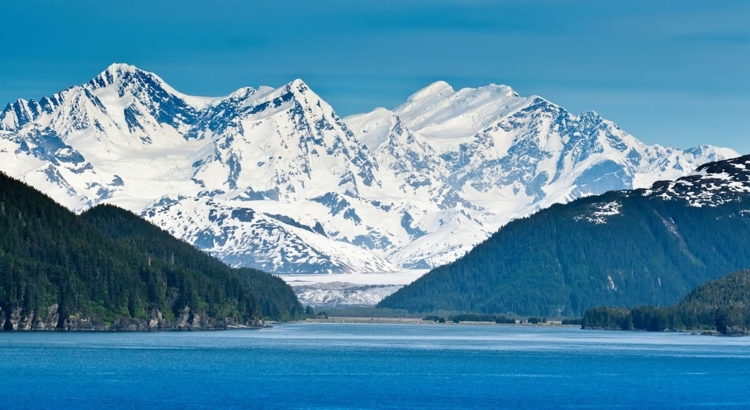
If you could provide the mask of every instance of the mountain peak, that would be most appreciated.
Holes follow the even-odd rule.
[[[139,71],[143,71],[132,65],[124,63],[113,63],[106,68],[104,72],[110,73],[114,75],[115,74],[119,74],[127,72],[132,73]]]
[[[693,172],[688,175],[672,181],[657,181],[650,188],[639,191],[645,196],[658,197],[664,200],[681,199],[687,201],[692,207],[715,207],[725,203],[738,201],[750,197],[750,154],[740,157],[712,162],[701,165]]]
[[[418,91],[408,98],[409,101],[414,101],[423,99],[428,98],[434,96],[441,96],[454,93],[455,91],[452,86],[448,82],[442,81],[437,81]]]
[[[502,95],[508,97],[519,97],[519,94],[511,87],[507,85],[501,84],[496,84],[492,83],[487,86],[482,88],[486,89],[494,95]]]
[[[496,84],[492,83],[486,86],[475,88],[463,88],[457,91],[447,82],[441,80],[433,83],[413,94],[408,100],[412,102],[422,100],[438,97],[452,96],[457,94],[462,95],[474,95],[483,94],[491,96],[514,97],[520,96],[509,86],[501,84]]]
[[[151,94],[150,99],[161,100],[176,98],[195,109],[201,109],[220,99],[213,97],[202,97],[186,95],[177,91],[156,74],[125,63],[113,63],[83,87],[93,91],[113,87],[121,97],[128,92],[143,99],[145,94]]]
[[[113,85],[120,89],[124,88],[128,84],[135,82],[147,83],[148,85],[166,89],[169,91],[174,91],[159,77],[155,74],[144,71],[132,65],[121,63],[113,63],[93,79],[87,85],[95,90],[108,87]]]
[[[453,91],[453,87],[448,83],[447,82],[442,80],[439,80],[432,83],[423,89],[446,90]]]
[[[292,91],[303,93],[309,90],[310,90],[310,88],[303,80],[298,78],[287,84],[287,88],[288,88]]]
[[[296,79],[284,86],[274,91],[276,93],[287,94],[291,94],[292,97],[304,106],[310,106],[314,105],[320,107],[324,107],[324,109],[330,111],[330,113],[334,113],[333,108],[324,100],[307,84],[301,79]]]

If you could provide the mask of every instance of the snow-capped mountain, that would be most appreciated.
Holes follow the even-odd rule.
[[[514,312],[519,315],[582,315],[587,309],[598,306],[667,306],[678,301],[700,284],[750,266],[750,173],[750,154],[742,157],[705,164],[689,175],[670,181],[658,181],[648,188],[612,191],[575,200],[569,203],[547,208],[528,217],[510,222],[467,254],[452,263],[437,268],[379,302],[379,307],[422,312],[461,310],[488,313]],[[320,299],[314,289],[299,294]]]
[[[686,201],[691,207],[716,207],[729,202],[735,202],[746,200],[750,195],[750,155],[745,155],[727,160],[709,163],[703,165],[693,172],[674,181],[659,181],[649,188],[635,191],[647,197],[656,197],[666,200],[679,200]],[[750,213],[749,210],[742,213]]]
[[[657,181],[651,187],[627,191],[613,192],[623,198],[628,198],[632,196],[644,197],[652,200],[675,201],[686,203],[688,207],[700,208],[704,207],[715,208],[727,203],[747,201],[750,196],[750,154],[721,161],[713,162],[702,165],[687,175],[674,180]],[[604,200],[590,204],[573,218],[578,221],[585,221],[595,224],[606,224],[609,218],[619,215],[622,205],[616,198],[609,197]],[[741,210],[740,216],[750,215],[750,210]]]
[[[158,225],[233,265],[250,266],[281,273],[394,271],[406,268],[427,268],[455,260],[507,222],[554,203],[608,190],[647,186],[655,181],[683,176],[702,163],[738,155],[733,150],[704,146],[685,151],[644,144],[591,111],[577,116],[539,97],[521,97],[506,85],[455,91],[444,81],[429,85],[392,111],[383,109],[342,119],[300,79],[281,87],[243,88],[225,97],[207,98],[182,95],[156,75],[125,64],[114,64],[88,83],[36,101],[17,100],[0,113],[0,169],[31,184],[77,212],[104,201],[138,212]]]
[[[540,97],[521,97],[507,86],[491,85],[483,88],[454,91],[446,82],[437,82],[416,93],[394,111],[380,110],[344,119],[366,145],[387,158],[399,157],[389,145],[391,141],[405,134],[413,140],[412,147],[428,146],[430,151],[424,155],[412,154],[408,158],[429,158],[420,169],[429,170],[431,181],[442,179],[449,189],[443,198],[456,198],[439,206],[440,223],[431,225],[427,215],[419,228],[430,233],[392,254],[390,259],[404,266],[430,267],[450,262],[467,251],[466,243],[477,244],[510,220],[559,202],[567,202],[578,197],[614,190],[647,186],[655,181],[679,177],[704,162],[737,156],[733,150],[706,146],[685,150],[646,145],[594,112],[575,115]]]

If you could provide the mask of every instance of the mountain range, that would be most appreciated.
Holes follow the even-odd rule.
[[[491,237],[458,260],[435,269],[381,301],[378,306],[424,312],[439,310],[562,316],[576,316],[595,306],[664,306],[675,304],[697,286],[735,271],[750,267],[750,156],[705,164],[689,175],[672,181],[660,181],[645,189],[612,191],[605,194],[581,198],[566,204],[559,204],[507,224]]]
[[[738,156],[730,149],[705,146],[684,150],[645,144],[594,112],[575,115],[539,96],[523,97],[503,84],[455,90],[446,82],[436,82],[412,95],[401,106],[343,118],[300,79],[280,87],[242,88],[223,98],[190,97],[175,90],[158,76],[126,64],[113,64],[91,81],[37,100],[17,100],[0,112],[0,169],[40,190],[76,213],[106,202],[136,212],[158,226],[231,265],[251,267],[277,273],[387,272],[408,269],[430,269],[456,260],[508,222],[556,204],[607,191],[650,186],[654,181],[682,177],[703,163]]]

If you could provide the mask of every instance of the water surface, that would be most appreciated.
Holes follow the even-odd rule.
[[[67,409],[131,408],[202,409],[218,408],[301,409],[386,409],[405,408],[434,409],[541,408],[750,408],[750,338],[707,337],[684,334],[587,331],[571,328],[496,326],[325,324],[284,324],[260,331],[128,333],[0,333],[0,408],[62,408]]]

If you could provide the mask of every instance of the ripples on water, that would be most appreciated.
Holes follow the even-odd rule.
[[[254,408],[283,409],[427,408],[434,409],[489,408],[663,408],[720,407],[750,408],[750,338],[722,338],[670,333],[643,333],[586,331],[570,328],[495,326],[324,324],[289,324],[259,331],[133,333],[0,333],[0,408],[71,408],[76,410],[106,408]]]

